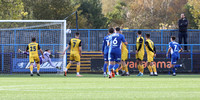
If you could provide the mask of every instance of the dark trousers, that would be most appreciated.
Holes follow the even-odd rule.
[[[182,44],[182,39],[184,39],[184,44],[187,44],[187,32],[179,32],[179,36],[178,34],[179,38],[179,44]],[[184,46],[184,50],[187,50],[187,46]]]

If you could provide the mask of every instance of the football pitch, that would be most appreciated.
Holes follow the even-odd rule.
[[[36,76],[30,77],[28,73],[23,75],[0,75],[0,100],[73,100],[97,100],[95,99],[102,100],[160,100],[200,100],[200,75],[178,75],[174,77],[170,75],[162,75],[151,77],[147,75],[140,77],[136,77],[136,75],[132,75],[128,77],[123,77],[119,76],[111,79],[104,78],[102,74],[83,74],[83,77],[76,77],[75,74],[68,74],[67,78],[62,75],[54,74],[43,74],[39,77]]]

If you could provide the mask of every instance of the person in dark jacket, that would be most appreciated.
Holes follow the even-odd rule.
[[[184,40],[184,44],[187,44],[187,31],[188,21],[183,13],[182,15],[181,13],[181,20],[180,18],[178,22],[179,30],[179,35],[178,33],[179,40],[179,44],[182,44],[182,37]],[[188,51],[187,48],[187,46],[184,46],[184,50]]]

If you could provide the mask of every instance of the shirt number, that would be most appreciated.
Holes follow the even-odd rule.
[[[116,37],[113,42],[113,43],[115,46],[118,42]]]
[[[108,47],[109,41],[110,40],[106,40],[107,44]]]
[[[77,42],[73,42],[74,45],[72,46],[75,47],[76,43]]]
[[[175,51],[179,51],[177,49],[177,45],[173,45],[175,46]]]
[[[36,51],[36,46],[31,46],[30,49],[30,51]]]

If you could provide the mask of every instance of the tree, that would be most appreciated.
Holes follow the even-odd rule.
[[[108,13],[112,12],[114,9],[113,8],[116,4],[117,0],[101,0],[102,6],[102,13],[105,15]]]
[[[176,28],[177,26],[177,22],[180,17],[180,14],[185,11],[185,5],[187,2],[187,0],[182,0],[180,3],[180,0],[134,0],[130,3],[129,4],[129,8],[131,13],[130,17],[129,26],[131,26],[137,28],[148,28],[152,29],[155,28],[159,28],[160,23],[164,23],[163,24],[168,26],[166,26],[167,28],[170,26],[175,26],[172,28]]]
[[[0,11],[1,9],[0,15],[0,19],[3,20],[16,20],[23,19],[23,17],[26,17],[28,13],[26,12],[24,12],[24,6],[22,0],[0,0]]]
[[[127,18],[123,18],[124,16],[121,16],[120,17],[111,21],[109,20],[113,17],[117,17],[116,15],[111,17],[110,14],[113,15],[116,13],[116,7],[114,6],[105,6],[106,5],[112,5],[113,1],[115,4],[117,1],[115,0],[107,1],[109,0],[102,0],[102,3],[110,3],[108,4],[103,4],[106,8],[103,8],[104,12],[108,12],[105,14],[110,16],[108,16],[107,16],[110,23],[115,23],[115,21],[121,19],[122,25],[129,28],[148,29],[155,29],[159,28],[164,25],[165,26],[161,28],[167,29],[172,28],[177,28],[177,22],[180,17],[181,12],[182,13],[185,13],[186,17],[187,16],[191,15],[188,13],[186,8],[187,0],[143,0],[117,0],[119,1],[118,2],[122,2],[126,4],[121,10],[117,10],[123,12],[123,15]],[[118,17],[119,17],[120,13],[118,11]]]
[[[89,26],[89,28],[95,28],[93,29],[102,28],[107,28],[106,21],[107,20],[102,13],[102,5],[100,1],[101,0],[78,0],[74,1],[76,5],[80,5],[80,7],[77,7],[79,8],[77,9],[83,11],[80,14],[84,16],[84,17],[88,19],[87,23],[84,24],[87,26]]]
[[[25,10],[28,10],[26,11],[31,13],[30,14],[29,18],[39,20],[62,20],[66,17],[70,15],[72,13],[77,10],[80,5],[74,5],[71,0],[33,0],[23,0],[25,4],[26,5]],[[88,28],[85,24],[87,21],[87,19],[83,17],[85,16],[80,15],[81,11],[78,11],[79,18],[78,20],[79,28]],[[67,19],[67,28],[76,28],[76,16],[74,15]]]
[[[106,15],[107,19],[108,17],[107,23],[108,23],[110,27],[119,26],[123,26],[124,27],[125,26],[126,28],[127,11],[126,13],[127,10],[126,9],[126,3],[122,2],[123,1],[118,0],[116,6],[115,4],[114,8],[112,12],[108,12]]]
[[[188,2],[189,10],[191,14],[194,19],[195,24],[197,25],[198,29],[200,29],[200,8],[199,4],[200,6],[200,1],[198,0],[188,0]]]

